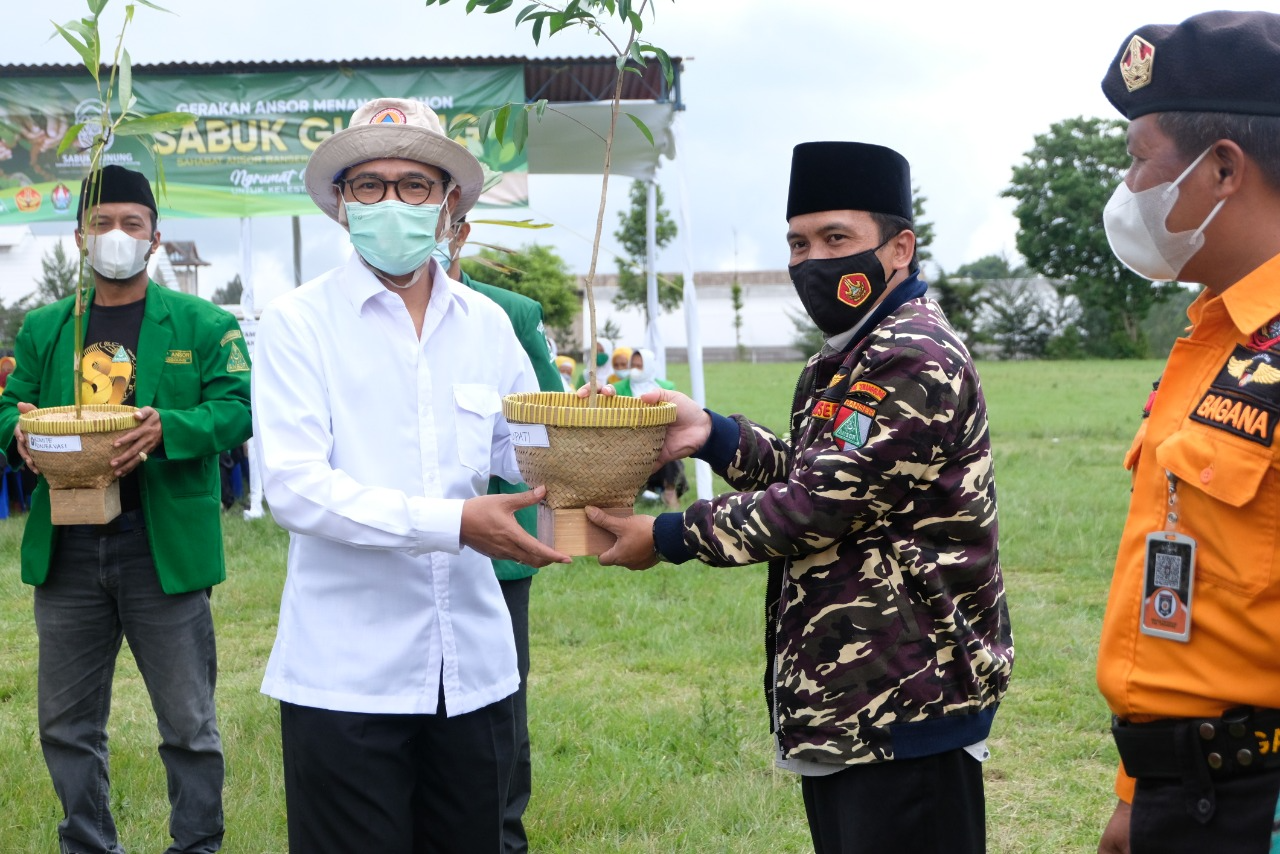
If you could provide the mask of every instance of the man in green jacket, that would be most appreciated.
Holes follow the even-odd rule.
[[[531,795],[531,765],[527,710],[527,680],[529,669],[529,643],[528,620],[531,580],[537,569],[511,560],[493,559],[493,565],[512,620],[521,685],[514,697],[516,734],[515,767],[508,793],[503,825],[504,854],[522,854],[528,850],[527,836],[523,827],[522,816]],[[461,269],[458,259],[472,228],[464,217],[453,225],[447,242],[437,246],[436,261],[447,269],[449,276],[497,303],[509,317],[518,340],[531,361],[541,392],[563,392],[563,383],[553,361],[545,334],[542,307],[537,301],[506,289],[475,281]],[[528,491],[527,484],[511,484],[499,477],[490,477],[488,494],[512,494]],[[537,537],[537,507],[532,506],[516,511],[514,515],[526,532]]]
[[[95,274],[80,357],[83,402],[137,405],[137,426],[117,440],[118,455],[110,462],[119,478],[121,515],[104,525],[52,525],[48,483],[39,478],[22,542],[22,579],[34,587],[34,616],[39,639],[38,718],[42,750],[65,816],[58,826],[61,851],[122,852],[110,810],[106,725],[112,677],[122,637],[126,637],[148,690],[157,719],[171,805],[169,852],[214,852],[222,846],[224,764],[214,705],[216,658],[209,588],[225,579],[221,528],[218,454],[250,437],[250,368],[241,332],[232,314],[200,298],[165,289],[149,280],[145,264],[160,242],[155,201],[145,176],[118,166],[106,166],[82,186],[76,240],[86,249]],[[0,431],[11,463],[22,461],[36,471],[17,417],[34,408],[73,404],[74,297],[29,312],[16,341],[17,366],[0,399]]]

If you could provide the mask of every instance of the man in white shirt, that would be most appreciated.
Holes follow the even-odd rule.
[[[511,622],[489,558],[509,558],[534,566],[570,560],[524,532],[511,514],[543,497],[541,488],[521,495],[485,495],[490,475],[521,481],[500,401],[508,393],[538,389],[533,371],[504,313],[494,303],[450,279],[430,255],[452,219],[467,213],[481,193],[482,169],[468,150],[446,137],[434,112],[414,100],[377,99],[355,111],[348,126],[319,144],[306,169],[307,190],[319,207],[349,230],[355,250],[348,262],[270,304],[260,322],[255,355],[255,437],[263,463],[265,494],[275,520],[292,533],[277,635],[261,690],[280,700],[290,849],[308,852],[499,852],[506,791],[515,757],[511,696],[519,684]]]

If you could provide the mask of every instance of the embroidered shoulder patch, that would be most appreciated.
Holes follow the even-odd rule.
[[[839,413],[841,417],[832,435],[837,441],[838,447],[842,450],[849,448],[860,448],[865,445],[873,423],[871,416],[858,411],[842,408]]]
[[[192,351],[188,350],[168,350],[164,361],[168,364],[191,364],[193,361]]]
[[[243,337],[241,331],[237,329],[238,330],[232,330],[224,334],[220,342],[220,346],[224,346],[231,341],[242,338]]]
[[[830,400],[822,399],[817,402],[812,413],[813,417],[817,419],[829,420],[836,414],[837,408],[836,402]]]
[[[231,351],[226,366],[227,373],[249,371],[250,367],[238,345],[232,344]]]
[[[864,381],[856,381],[850,390],[850,395],[865,394],[870,396],[877,402],[882,401],[887,394],[885,389],[872,383]]]

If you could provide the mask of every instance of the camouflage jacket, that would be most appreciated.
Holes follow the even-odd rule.
[[[766,687],[775,731],[785,756],[837,765],[931,755],[985,739],[1011,673],[1013,649],[997,547],[996,499],[985,402],[972,359],[934,302],[920,297],[900,305],[848,352],[812,358],[802,372],[794,400],[790,442],[741,416],[716,416],[711,443],[737,432],[736,449],[717,460],[702,453],[737,492],[697,502],[684,513],[675,556],[722,566],[770,561],[766,611]]]

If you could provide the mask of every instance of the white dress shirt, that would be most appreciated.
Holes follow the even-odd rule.
[[[489,558],[459,544],[463,500],[486,494],[490,473],[516,483],[520,478],[500,397],[513,392],[538,390],[535,376],[504,312],[492,301],[450,279],[431,261],[432,291],[420,338],[402,298],[387,289],[353,253],[348,263],[273,301],[264,311],[256,335],[253,380],[254,441],[263,467],[265,496],[275,521],[291,532],[287,571],[276,638],[260,690],[291,704],[353,712],[435,714],[442,676],[448,715],[471,712],[515,692],[519,683],[510,618]]]

